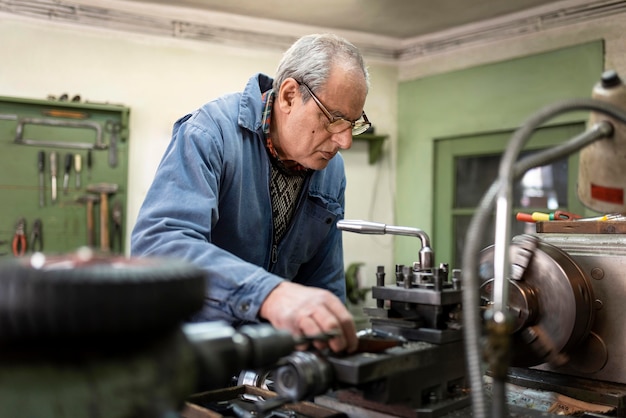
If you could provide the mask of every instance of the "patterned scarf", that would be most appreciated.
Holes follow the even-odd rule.
[[[270,133],[271,117],[271,113],[275,96],[273,89],[263,93],[262,100],[264,105],[263,120],[262,128],[265,135],[266,143],[266,148],[270,156],[272,162],[271,169],[270,192],[272,204],[272,214],[274,226],[274,243],[280,242],[286,232],[292,217],[296,202],[306,178],[311,171],[299,164],[291,167],[286,167],[284,163],[280,160],[272,142]]]

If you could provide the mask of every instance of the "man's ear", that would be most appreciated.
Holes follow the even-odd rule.
[[[290,113],[295,103],[293,102],[298,98],[299,94],[299,85],[294,78],[288,78],[283,81],[280,87],[277,96],[277,104],[280,110],[286,113]]]

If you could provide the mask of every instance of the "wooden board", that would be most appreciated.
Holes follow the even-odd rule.
[[[536,231],[539,233],[561,233],[584,234],[626,234],[626,221],[569,221],[563,220],[559,221],[537,222],[536,227]]]

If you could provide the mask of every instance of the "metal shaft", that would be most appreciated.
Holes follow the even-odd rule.
[[[39,185],[39,206],[44,208],[45,204],[45,196],[44,175],[45,159],[45,155],[44,151],[38,151],[38,163]]]
[[[51,197],[52,203],[55,203],[57,199],[57,152],[50,152],[50,162],[51,184]]]
[[[82,158],[80,154],[75,154],[74,157],[75,182],[75,186],[77,190],[81,188],[81,180],[82,162]]]
[[[66,169],[64,170],[63,187],[64,193],[67,194],[69,189],[69,180],[73,159],[73,155],[69,153],[66,155],[64,167]]]

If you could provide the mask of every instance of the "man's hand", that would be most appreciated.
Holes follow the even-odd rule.
[[[295,335],[311,336],[322,333],[339,332],[338,336],[331,339],[328,343],[329,347],[335,352],[346,350],[350,352],[356,350],[358,342],[356,335],[356,328],[352,316],[339,298],[330,292],[320,288],[310,287],[286,281],[277,286],[268,296],[261,306],[259,315],[270,322],[276,328],[290,331]]]

